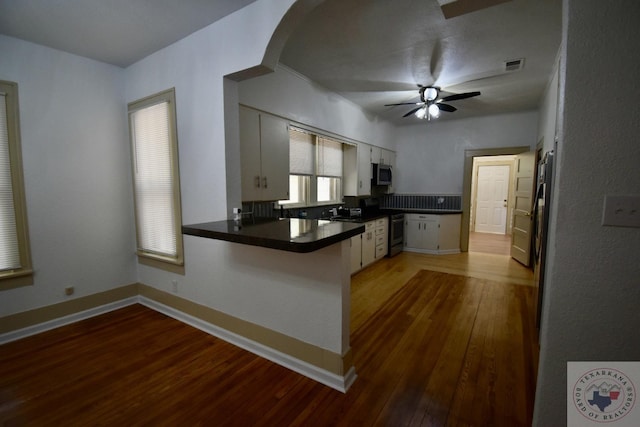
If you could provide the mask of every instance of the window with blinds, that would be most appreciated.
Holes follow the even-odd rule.
[[[318,137],[317,150],[317,202],[334,202],[339,203],[342,197],[341,190],[341,182],[343,171],[343,156],[342,143],[323,137]]]
[[[129,104],[129,120],[132,154],[136,223],[137,251],[140,256],[183,266],[183,256],[181,226],[181,217],[177,138],[175,122],[175,95],[173,89]]]
[[[290,128],[289,133],[290,140],[289,147],[290,151],[289,162],[289,199],[279,202],[283,205],[308,205],[311,199],[310,195],[311,191],[310,185],[311,181],[311,177],[314,173],[314,141],[312,135],[303,131],[292,128]]]
[[[290,127],[290,181],[289,200],[278,202],[283,205],[298,206],[310,206],[320,203],[341,202],[342,194],[341,187],[343,160],[342,142],[316,135],[306,130]]]
[[[18,105],[18,89],[16,83],[0,81],[0,289],[6,289],[33,283],[31,277],[32,273],[30,257],[22,168],[19,132]]]

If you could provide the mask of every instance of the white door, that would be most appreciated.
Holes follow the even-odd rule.
[[[498,166],[478,166],[476,201],[475,231],[489,233],[502,234],[506,233],[507,205],[508,189],[510,168],[507,164]]]
[[[531,260],[532,226],[532,210],[535,187],[535,152],[529,152],[516,156],[515,167],[515,198],[513,218],[511,257],[515,259],[524,265],[529,267]]]

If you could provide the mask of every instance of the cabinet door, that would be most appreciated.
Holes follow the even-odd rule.
[[[260,200],[261,192],[260,127],[260,117],[257,111],[241,107],[239,111],[240,129],[241,182],[242,200],[247,201]]]
[[[289,196],[289,140],[288,123],[280,118],[264,114],[260,114],[260,129],[261,179],[261,183],[262,191],[261,200],[286,200]]]
[[[362,266],[364,267],[372,263],[375,259],[375,222],[372,221],[365,224],[365,233],[363,234],[362,245]]]
[[[393,165],[395,160],[395,153],[389,150],[383,149],[381,149],[381,163],[388,165]]]
[[[418,218],[410,215],[406,215],[407,218],[405,222],[405,246],[411,248],[421,248],[422,244],[422,221]]]
[[[422,224],[422,244],[421,249],[424,249],[434,251],[438,250],[439,223],[438,219],[436,215],[428,215],[428,218],[421,220]]]
[[[439,227],[437,215],[407,214],[405,223],[406,227],[405,238],[405,246],[409,248],[420,249],[431,251],[437,251],[438,247],[438,233]]]
[[[371,146],[370,163],[377,163],[375,164],[381,163],[382,157],[382,149],[379,147],[375,146]]]
[[[362,263],[362,240],[363,234],[358,235],[350,238],[351,250],[351,275],[361,269]]]
[[[371,195],[371,172],[372,174],[370,157],[371,155],[370,146],[366,144],[358,144],[358,181],[357,196]]]

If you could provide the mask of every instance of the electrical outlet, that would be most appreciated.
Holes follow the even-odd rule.
[[[178,291],[178,281],[176,280],[172,280],[172,291],[173,293],[177,293]]]
[[[608,226],[635,227],[640,227],[640,196],[621,196],[605,195],[604,205],[603,209],[602,226]]]
[[[69,296],[70,295],[74,294],[75,289],[74,288],[73,286],[67,286],[69,287],[65,287],[65,295]]]

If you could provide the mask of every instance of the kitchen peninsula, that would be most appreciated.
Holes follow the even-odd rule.
[[[223,287],[233,287],[234,293],[244,295],[240,301],[236,298],[226,302],[221,294],[219,311],[224,311],[224,305],[230,303],[238,307],[234,317],[215,324],[240,337],[240,345],[253,352],[338,390],[345,392],[356,378],[350,346],[350,238],[364,232],[364,224],[333,221],[301,219],[257,219],[245,218],[241,221],[227,220],[182,226],[184,236],[193,242],[189,246],[199,248],[199,258],[208,253],[211,259],[207,266],[186,266],[210,271],[214,281],[221,282]],[[215,266],[224,262],[226,273],[222,276],[216,276]],[[215,259],[220,245],[225,247],[225,260]]]
[[[229,220],[182,226],[183,234],[215,239],[287,251],[305,253],[311,252],[339,242],[364,232],[364,225],[355,223],[320,220],[289,218],[275,219],[271,218],[257,219],[248,219],[240,220]]]

